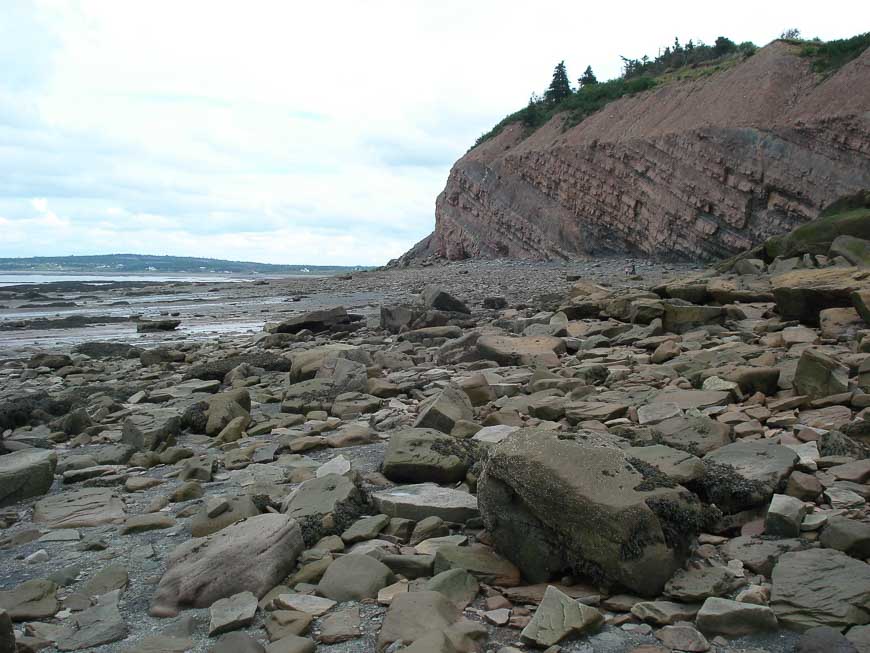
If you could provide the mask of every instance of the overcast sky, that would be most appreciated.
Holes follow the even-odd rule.
[[[601,80],[619,75],[620,56],[652,55],[675,37],[713,42],[719,34],[764,45],[790,26],[809,37],[842,38],[870,28],[870,2],[734,1],[723,3],[627,1],[597,3],[495,0],[202,1],[180,0],[32,1],[0,0],[0,257],[131,252],[198,256],[279,263],[381,264],[403,252],[433,229],[435,200],[452,164],[482,132],[547,86],[554,64],[564,58],[572,80],[590,63]]]

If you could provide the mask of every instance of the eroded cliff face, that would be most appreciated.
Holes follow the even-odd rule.
[[[797,55],[797,47],[777,41],[739,65],[698,80],[675,82],[614,102],[573,128],[563,129],[564,116],[558,116],[527,138],[520,124],[511,125],[496,137],[473,149],[453,166],[445,189],[436,200],[436,230],[404,256],[405,260],[436,256],[455,259],[474,257],[510,257],[532,259],[560,259],[578,255],[628,252],[670,259],[711,259],[731,255],[816,217],[825,205],[842,196],[870,188],[870,50],[828,77],[812,72],[809,61]]]

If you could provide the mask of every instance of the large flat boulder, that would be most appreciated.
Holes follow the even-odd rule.
[[[703,521],[701,504],[689,492],[673,483],[659,484],[657,475],[647,478],[631,465],[623,451],[560,440],[556,433],[524,428],[493,448],[479,480],[478,495],[482,517],[498,550],[520,567],[525,577],[533,582],[545,582],[558,573],[569,571],[614,582],[642,595],[657,595],[685,558],[687,545]]]
[[[830,308],[844,308],[853,306],[852,292],[870,290],[870,281],[863,277],[865,273],[855,268],[835,268],[795,270],[774,277],[771,281],[778,311],[784,320],[799,320],[810,325],[819,325],[819,311]]]
[[[125,506],[118,494],[108,488],[85,488],[80,490],[68,491],[41,499],[34,505],[33,522],[54,529],[85,528],[122,522],[126,519]]]
[[[181,430],[181,416],[178,411],[168,408],[151,408],[128,416],[123,423],[122,432],[122,442],[130,445],[139,450],[155,450],[171,438],[179,434]]]
[[[260,598],[285,578],[294,567],[298,556],[304,548],[301,529],[297,521],[286,515],[271,513],[248,518],[207,537],[190,540],[176,547],[166,560],[166,570],[153,595],[150,614],[159,617],[174,616],[182,608],[207,608],[219,599],[247,591]]]
[[[442,484],[454,483],[463,480],[469,467],[468,448],[459,440],[434,429],[412,428],[393,433],[384,456],[383,473],[390,480],[400,483],[436,482]]]
[[[707,472],[702,482],[706,498],[728,514],[765,504],[783,486],[800,458],[791,448],[765,441],[739,441],[720,448],[707,455],[704,459]]]
[[[411,519],[417,521],[433,516],[452,522],[462,523],[479,516],[477,497],[467,492],[439,486],[433,483],[423,483],[419,484],[404,485],[373,493],[372,500],[379,511],[392,517]]]
[[[500,336],[481,336],[477,342],[477,349],[482,358],[495,361],[504,366],[523,365],[542,365],[548,367],[556,367],[560,364],[558,356],[566,351],[566,345],[562,339],[554,336],[526,336],[522,337]]]
[[[843,553],[828,549],[809,549],[783,554],[772,571],[772,584],[771,605],[780,623],[786,627],[803,630],[819,626],[830,626],[838,629],[870,623],[870,565],[854,559]]]
[[[41,449],[27,449],[0,456],[0,507],[7,506],[22,500],[45,494],[51,487],[57,462],[57,456],[53,451]]]

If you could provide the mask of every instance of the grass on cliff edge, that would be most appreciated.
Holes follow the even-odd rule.
[[[822,73],[833,72],[862,54],[870,45],[870,31],[847,39],[843,39],[826,42],[802,42],[801,56],[811,58],[814,71]]]

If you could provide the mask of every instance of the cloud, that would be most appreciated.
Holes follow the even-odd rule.
[[[543,0],[531,11],[527,2],[403,0],[219,3],[204,0],[135,2],[54,0],[8,0],[0,26],[0,256],[119,252],[195,255],[286,263],[380,264],[406,250],[433,229],[435,200],[453,163],[484,131],[546,86],[554,63],[565,58],[573,78],[589,63],[601,79],[619,74],[619,55],[639,56],[679,37],[712,42],[718,34],[764,43],[792,25],[827,39],[850,35],[855,24],[868,22],[870,9],[849,4],[848,21],[828,3],[735,1],[726,13],[709,16],[687,1],[672,2],[666,15],[648,2],[588,6]]]

